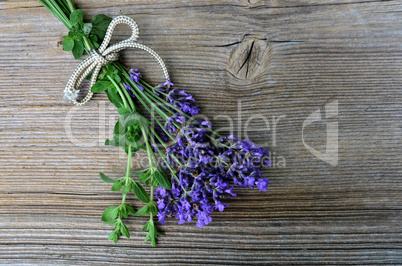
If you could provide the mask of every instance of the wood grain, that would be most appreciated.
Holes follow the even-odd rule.
[[[81,0],[76,2],[88,19],[99,13],[115,16],[121,14],[132,16],[140,26],[140,41],[156,50],[164,59],[175,84],[191,92],[216,129],[229,128],[227,116],[232,119],[235,134],[249,137],[257,143],[268,147],[276,160],[275,166],[263,172],[270,178],[270,190],[264,193],[237,188],[238,197],[226,201],[231,205],[223,213],[213,213],[213,223],[199,230],[194,224],[178,225],[175,220],[160,228],[167,234],[160,239],[157,249],[142,243],[144,236],[140,231],[146,218],[131,218],[128,223],[132,235],[131,239],[123,239],[116,245],[106,240],[110,227],[99,222],[103,208],[118,203],[120,196],[99,180],[98,171],[117,177],[124,172],[125,156],[117,149],[103,146],[103,140],[109,136],[117,116],[103,94],[96,95],[88,105],[81,108],[72,107],[61,100],[62,89],[78,62],[68,53],[63,52],[60,43],[66,32],[61,23],[35,1],[7,0],[0,4],[0,263],[25,264],[191,264],[402,264],[401,189],[401,165],[402,5],[400,1],[300,0],[174,1],[107,1]],[[338,100],[338,115],[313,124],[304,131],[304,141],[316,150],[325,151],[326,123],[338,122],[338,165],[332,166],[311,154],[302,143],[302,123],[317,109],[324,115],[325,105]],[[122,56],[127,65],[139,67],[149,81],[157,84],[163,78],[156,64],[145,53],[133,50],[123,52]],[[126,27],[119,27],[113,40],[121,40],[128,35]],[[132,167],[138,167],[145,154],[139,154]],[[140,207],[140,202],[130,199],[133,206]]]

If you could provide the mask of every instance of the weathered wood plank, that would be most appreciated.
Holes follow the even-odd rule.
[[[98,171],[117,177],[124,172],[125,154],[116,149],[103,146],[104,139],[109,136],[117,116],[104,95],[98,95],[86,106],[79,109],[61,101],[62,89],[78,62],[62,50],[60,41],[66,30],[52,15],[35,1],[7,0],[0,3],[0,263],[71,264],[101,264],[105,263],[238,264],[296,263],[315,264],[369,264],[402,263],[401,190],[401,159],[402,5],[399,1],[351,1],[347,0],[315,1],[211,1],[105,1],[81,0],[76,2],[89,18],[99,13],[115,16],[121,14],[132,16],[140,26],[140,41],[156,50],[164,59],[175,84],[191,92],[216,129],[228,130],[231,121],[235,134],[248,137],[273,151],[274,167],[264,171],[271,180],[270,190],[264,193],[242,189],[235,190],[239,197],[227,200],[230,206],[223,213],[213,213],[213,222],[205,228],[197,229],[194,224],[179,225],[173,220],[160,228],[167,234],[160,239],[157,249],[142,243],[144,218],[130,219],[131,239],[123,239],[116,245],[105,240],[110,228],[99,221],[104,208],[118,202],[120,196],[99,180]],[[336,167],[316,158],[303,144],[303,140],[316,150],[325,151],[326,123],[338,122],[339,161]],[[148,81],[155,84],[163,80],[158,67],[144,52],[126,51],[121,55],[127,65],[139,67]],[[323,119],[302,132],[303,122],[319,108]],[[338,116],[329,118],[324,117],[326,104],[338,101]],[[125,27],[118,27],[114,40],[121,40],[128,34]],[[141,152],[133,161],[133,167],[138,168],[145,157]],[[142,206],[139,201],[128,199],[137,207]]]

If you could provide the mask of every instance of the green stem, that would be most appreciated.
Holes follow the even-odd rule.
[[[69,20],[61,9],[54,0],[50,0],[46,1],[38,0],[38,2],[48,9],[55,17],[65,25],[68,30],[71,30],[72,26],[71,22]]]
[[[126,72],[123,72],[124,76],[125,74],[125,79],[137,92],[139,94],[149,103],[163,119],[167,120],[168,116],[161,110],[156,106],[154,102],[153,102],[147,97],[145,95],[134,81],[131,80]],[[138,97],[136,97],[140,99],[142,98]]]
[[[174,175],[175,177],[175,172],[176,172],[175,170],[171,168],[170,164],[168,164],[165,158],[165,156],[157,147],[157,152],[158,152],[162,159],[165,163],[171,172],[173,176]],[[153,141],[154,143],[155,145],[155,141]]]
[[[140,80],[140,83],[145,86],[152,90],[154,90],[154,87],[153,87],[146,82],[142,80]],[[168,95],[162,92],[159,93],[166,95]]]
[[[128,155],[127,166],[125,180],[125,185],[127,185],[130,179],[129,177],[130,173],[130,169],[132,156],[132,150],[131,143],[128,147]],[[124,204],[125,203],[126,195],[127,194],[124,194],[122,199],[122,203],[120,204]]]
[[[130,144],[128,148],[128,159],[126,173],[126,180],[130,179],[129,178],[130,172],[131,161],[132,155],[132,145]]]
[[[124,204],[126,199],[126,194],[124,194],[122,198],[122,200],[121,204]]]
[[[70,16],[68,15],[72,12],[70,12],[66,2],[62,0],[57,0],[57,2],[65,15],[68,17]]]
[[[175,175],[175,171],[171,168],[170,164],[168,164],[165,158],[165,155],[161,152],[157,146],[156,142],[152,139],[153,144],[156,146],[157,151],[171,172],[171,173],[174,179],[175,178],[180,184],[180,179]],[[188,193],[188,192],[185,188],[184,186],[181,186],[183,190],[187,195]],[[155,159],[157,160],[155,154],[153,154]],[[178,160],[174,157],[176,156],[173,156],[176,160]]]
[[[162,128],[169,138],[170,138],[174,141],[175,139],[169,132],[165,130],[163,125],[161,123],[149,108],[143,100],[144,99],[140,98],[138,94],[134,90],[132,91],[137,98],[150,114],[159,126]],[[124,77],[125,82],[130,83],[130,79],[126,80],[128,79]]]
[[[72,27],[72,25],[70,21],[61,9],[59,5],[53,0],[47,0],[47,2],[52,9],[54,11],[52,12],[55,16],[57,12],[57,14],[60,21],[70,30]]]
[[[128,102],[127,102],[126,98],[118,85],[113,78],[108,75],[107,77],[112,83],[114,85],[123,101],[125,107],[128,108],[129,106]]]
[[[138,93],[141,94],[146,101],[156,110],[158,114],[164,118],[166,120],[169,116],[166,114],[151,100],[144,93],[138,86],[134,81],[132,81],[123,66],[119,63],[115,63],[114,65],[123,73],[125,82],[130,84],[135,90],[136,88],[137,93],[133,91],[135,95],[141,102],[148,111],[152,114],[149,109],[144,103],[142,100],[142,98],[138,97]],[[162,127],[160,123],[161,128],[163,129],[163,125]],[[169,135],[168,131],[166,133]]]
[[[132,101],[131,97],[127,91],[124,87],[122,83],[119,83],[119,85],[124,94],[130,105],[133,111],[137,110],[136,109],[136,108],[133,101]]]
[[[147,133],[144,128],[145,127],[141,126],[141,130],[144,137],[146,148],[148,156],[151,171],[151,175],[150,198],[150,203],[153,202],[153,175],[152,173],[154,168],[152,160],[152,155],[153,153],[151,149],[150,144],[148,141],[148,137]],[[152,211],[151,213],[151,218],[152,216]]]
[[[153,94],[149,91],[147,91],[149,95],[150,95],[155,99],[156,99],[161,103],[165,104],[178,112],[179,112],[183,115],[190,119],[194,119],[193,117],[185,113],[180,109],[176,107],[168,102],[164,100],[158,96],[154,94]]]
[[[150,129],[155,137],[159,140],[159,142],[163,145],[166,150],[167,148],[167,147],[165,143],[164,142],[160,137],[151,126]]]
[[[89,53],[90,51],[95,48],[91,41],[89,40],[87,36],[84,35],[82,36],[85,47],[86,50],[89,55]]]
[[[76,10],[75,9],[73,2],[70,0],[66,0],[70,11],[71,11],[71,13]]]
[[[137,90],[137,92],[147,101],[149,105],[150,104],[163,119],[167,120],[169,116],[162,111],[164,110],[162,110],[151,100],[149,98],[138,86],[135,82],[132,82],[133,87]]]

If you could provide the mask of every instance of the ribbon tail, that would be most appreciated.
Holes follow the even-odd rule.
[[[84,60],[77,66],[72,75],[67,83],[65,90],[71,90],[75,89],[77,82],[81,74],[87,67],[93,63],[94,59],[92,56],[90,56]]]
[[[91,89],[94,84],[95,83],[99,73],[100,69],[103,66],[94,63],[85,69],[85,71],[81,74],[76,86],[77,90],[79,88],[86,77],[95,69],[95,70],[98,69],[97,73],[93,72],[91,77],[90,86],[88,90],[87,95],[82,100],[78,101],[75,99],[72,101],[74,104],[79,106],[84,104],[90,100],[92,98],[93,94],[91,91]]]

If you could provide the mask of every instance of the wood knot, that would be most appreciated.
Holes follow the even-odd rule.
[[[260,74],[264,72],[268,68],[270,55],[270,48],[268,42],[264,40],[254,39],[249,39],[239,44],[234,50],[231,55],[229,60],[228,71],[234,76],[240,79],[246,80],[255,78]]]

